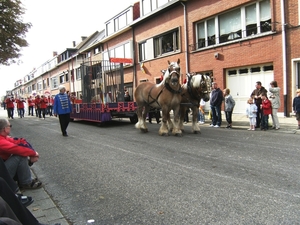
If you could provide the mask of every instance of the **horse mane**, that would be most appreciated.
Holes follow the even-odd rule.
[[[197,75],[193,75],[191,78],[191,82],[193,85],[193,87],[200,87],[201,82],[202,78],[202,75],[205,79],[205,80],[209,79],[209,76],[200,74],[195,74]]]

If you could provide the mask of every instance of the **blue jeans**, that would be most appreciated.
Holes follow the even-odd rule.
[[[205,116],[199,109],[198,116],[198,122],[205,122]]]
[[[16,155],[13,155],[4,162],[7,169],[11,177],[14,178],[16,175],[20,185],[29,184],[30,184],[32,180],[31,176],[31,172],[28,164],[28,160],[27,157],[20,156]]]
[[[212,124],[215,125],[221,126],[222,120],[221,110],[221,106],[211,106],[212,116]]]
[[[268,123],[269,115],[263,115],[261,121],[261,129],[269,130],[268,129]]]

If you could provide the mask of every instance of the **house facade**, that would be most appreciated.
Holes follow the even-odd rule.
[[[209,74],[221,89],[229,88],[233,97],[236,101],[235,113],[245,113],[246,102],[254,88],[257,81],[261,81],[263,86],[268,89],[271,81],[276,80],[281,90],[281,106],[278,113],[287,117],[292,114],[292,100],[295,96],[296,89],[300,87],[300,67],[299,30],[300,24],[299,11],[300,7],[299,0],[221,0],[141,0],[105,22],[104,36],[90,43],[80,50],[76,50],[76,60],[68,59],[66,67],[58,63],[60,70],[56,68],[57,72],[44,77],[45,87],[49,82],[51,94],[55,94],[55,84],[62,80],[55,81],[68,71],[69,78],[64,81],[69,91],[80,93],[80,78],[78,66],[83,60],[95,61],[113,58],[131,58],[134,62],[124,64],[124,83],[132,96],[136,87],[142,82],[149,81],[155,83],[160,82],[161,70],[166,69],[169,61],[175,61],[180,60],[181,72],[181,83],[185,80],[186,74],[192,72]],[[108,91],[121,89],[112,83]],[[39,89],[32,84],[23,89],[28,90]]]

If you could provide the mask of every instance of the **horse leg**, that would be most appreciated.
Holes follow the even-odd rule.
[[[137,111],[138,121],[135,125],[136,128],[141,130],[141,131],[145,133],[149,131],[148,130],[146,126],[146,121],[145,123],[146,118],[145,107],[139,106],[141,107],[138,107]]]
[[[162,107],[162,122],[161,126],[159,130],[159,135],[163,136],[164,135],[168,136],[168,125],[167,127],[168,118],[170,117],[168,107]]]
[[[182,132],[184,132],[184,127],[183,123],[186,110],[186,107],[184,106],[180,106],[180,112],[179,123],[179,127]]]
[[[172,132],[173,134],[177,136],[181,136],[182,134],[182,132],[179,126],[180,116],[180,103],[178,106],[174,107],[173,111],[174,115],[174,128]]]
[[[192,109],[193,114],[192,121],[192,133],[197,134],[198,132],[201,133],[200,128],[200,126],[198,124],[198,116],[199,110],[197,106],[193,106]]]
[[[174,125],[171,119],[170,114],[169,112],[168,118],[167,122],[168,120],[168,130],[171,131],[173,130],[174,126]]]

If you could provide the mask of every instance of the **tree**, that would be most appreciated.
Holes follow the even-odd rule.
[[[31,23],[24,23],[22,16],[25,11],[20,0],[0,0],[0,65],[9,65],[18,62],[18,58],[21,56],[20,52],[23,47],[27,47],[28,43],[25,39],[25,35],[28,30],[32,26]]]

